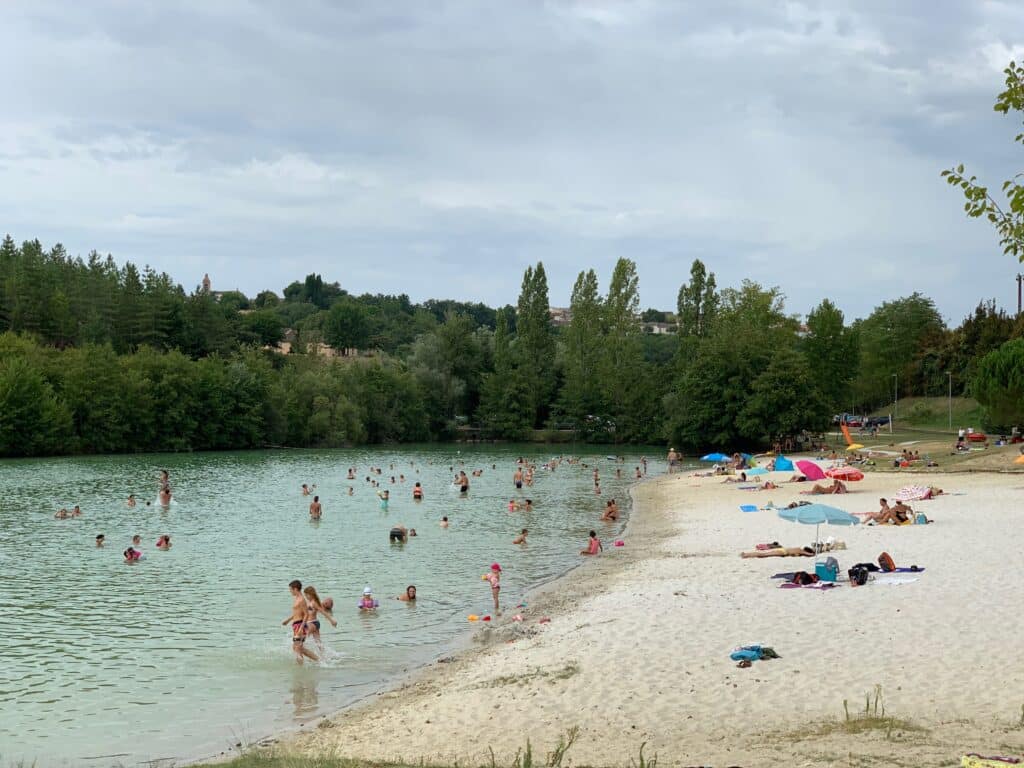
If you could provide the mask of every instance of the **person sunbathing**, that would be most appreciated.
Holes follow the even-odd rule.
[[[823,486],[817,483],[810,489],[801,493],[810,495],[833,494],[843,494],[848,492],[844,483],[836,478],[831,486]]]
[[[778,489],[779,486],[769,480],[764,483],[760,486],[760,490],[769,490]]]
[[[878,513],[869,513],[867,516],[868,520],[873,521],[878,524],[884,524],[888,523],[898,525],[908,522],[913,514],[912,508],[900,501],[898,501],[890,507],[884,498],[880,500],[881,507]]]
[[[763,550],[747,551],[741,552],[741,558],[789,557],[800,556],[813,556],[815,553],[813,548],[805,546],[806,547],[781,547]]]
[[[747,477],[745,472],[741,472],[738,477],[728,477],[721,482],[725,483],[743,483],[747,482]]]

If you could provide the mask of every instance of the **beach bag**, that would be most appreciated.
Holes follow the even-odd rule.
[[[882,552],[878,558],[879,566],[883,572],[890,572],[895,571],[896,567],[892,556],[886,552]]]
[[[848,575],[851,585],[859,586],[867,583],[869,575],[868,569],[860,565],[856,565],[848,571]]]
[[[928,521],[925,513],[918,512],[915,517],[915,524],[927,524]]]

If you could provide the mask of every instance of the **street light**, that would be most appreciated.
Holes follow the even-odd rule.
[[[952,405],[951,400],[952,396],[951,373],[950,371],[945,371],[948,378],[948,402],[949,424],[949,430],[952,431]]]
[[[894,418],[898,418],[898,375],[893,372],[892,377],[894,381]]]

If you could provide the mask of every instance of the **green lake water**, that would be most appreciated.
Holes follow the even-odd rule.
[[[596,528],[608,547],[624,525],[597,522],[606,500],[615,497],[625,513],[639,452],[617,465],[596,448],[551,472],[539,466],[560,451],[554,447],[444,446],[333,451],[280,451],[45,459],[0,462],[0,611],[7,629],[0,636],[0,766],[21,760],[41,766],[133,764],[165,758],[179,761],[212,754],[300,724],[357,700],[438,655],[472,631],[466,615],[491,613],[490,590],[479,578],[496,559],[503,567],[502,599],[513,608],[528,589],[577,565],[589,528]],[[325,663],[297,667],[290,653],[288,581],[297,578],[335,599],[336,630],[324,624]],[[516,491],[511,480],[518,455],[538,463],[534,487]],[[169,469],[175,501],[167,510],[156,507],[157,473]],[[311,522],[301,483],[316,484],[324,509],[322,521]],[[450,469],[483,470],[464,499],[453,485]],[[375,614],[362,614],[354,607],[365,585],[371,585],[382,606]],[[397,523],[416,528],[419,535],[400,547],[388,543],[388,529]],[[142,535],[143,561],[126,566],[121,554],[134,534]],[[392,493],[388,511],[383,511],[367,477],[371,466],[383,469],[372,477]],[[411,605],[392,600],[410,584],[418,586],[420,600]],[[533,513],[506,511],[509,498],[534,500]],[[647,452],[649,475],[665,471],[660,450]],[[82,506],[81,518],[55,521],[54,510]],[[161,533],[171,533],[174,548],[164,553],[153,546]],[[527,547],[510,542],[522,526],[531,529]],[[415,480],[425,487],[424,502],[411,501]],[[600,469],[602,496],[594,494],[592,468]],[[140,499],[134,510],[123,503],[130,492]],[[94,547],[96,533],[106,534],[106,548]],[[444,514],[452,523],[446,531],[437,525]],[[357,480],[346,480],[348,467],[356,467]]]

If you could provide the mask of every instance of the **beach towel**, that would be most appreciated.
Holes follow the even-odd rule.
[[[969,753],[962,756],[961,763],[962,768],[1004,768],[1010,765],[1017,765],[1021,764],[1021,760],[1017,758],[998,756],[983,756],[976,753]]]
[[[745,513],[754,512],[758,511],[758,507],[755,505],[744,504],[746,505],[740,505],[740,510]]]
[[[868,584],[891,585],[900,585],[915,582],[919,579],[915,577],[907,577],[895,576],[887,573],[878,575],[868,581]]]
[[[834,582],[819,582],[812,584],[801,585],[790,582],[785,582],[779,585],[779,588],[788,589],[811,589],[826,590],[841,586]]]

